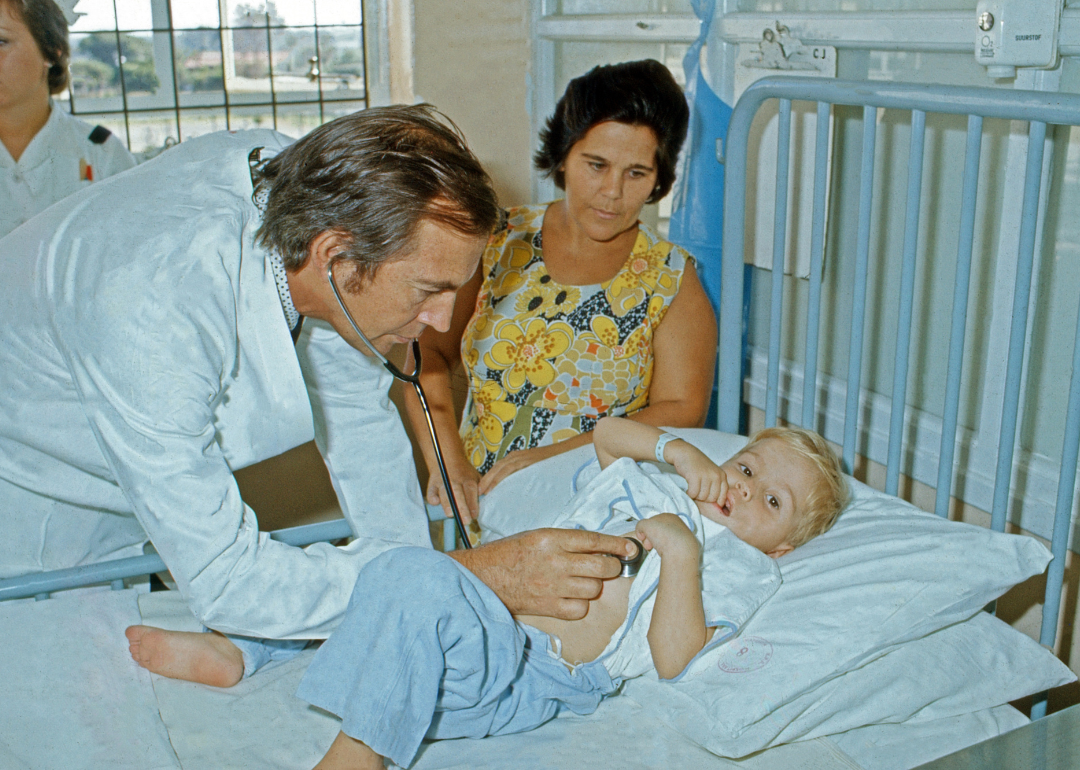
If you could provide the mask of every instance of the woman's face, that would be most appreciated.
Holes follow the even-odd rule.
[[[654,190],[657,178],[656,155],[658,144],[655,134],[649,127],[608,121],[595,125],[572,147],[563,164],[567,212],[572,222],[593,240],[606,243],[636,225],[641,208]]]
[[[0,0],[0,112],[49,99],[48,70],[51,65],[42,55],[27,26],[14,11],[10,3]]]

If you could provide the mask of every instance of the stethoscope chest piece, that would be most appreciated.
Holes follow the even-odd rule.
[[[637,550],[633,556],[626,558],[620,558],[620,562],[622,566],[618,577],[633,577],[637,575],[644,560],[647,554],[641,542],[631,536],[625,538],[635,545]]]

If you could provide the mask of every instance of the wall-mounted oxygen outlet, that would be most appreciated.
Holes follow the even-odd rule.
[[[1058,30],[1063,0],[979,0],[976,11],[975,56],[978,63],[987,66],[988,75],[995,78],[1010,78],[1015,76],[1017,67],[1053,68],[1057,64]]]

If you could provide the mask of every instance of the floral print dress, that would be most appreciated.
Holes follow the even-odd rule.
[[[653,334],[678,291],[687,261],[693,258],[684,250],[660,238],[654,231],[639,222],[637,240],[626,263],[614,277],[604,283],[585,286],[561,285],[548,275],[542,256],[541,228],[547,204],[511,208],[505,227],[493,235],[482,257],[484,277],[473,315],[462,338],[461,351],[471,391],[461,430],[466,456],[482,474],[509,452],[552,444],[591,430],[602,416],[630,414],[646,406],[653,372]]]

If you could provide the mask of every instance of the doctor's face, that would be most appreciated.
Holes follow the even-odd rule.
[[[15,12],[8,0],[0,0],[0,113],[18,109],[27,105],[36,106],[42,102],[47,102],[49,95],[48,70],[51,65],[42,54],[28,27]]]
[[[440,332],[448,331],[452,316],[456,293],[475,273],[488,238],[463,235],[450,227],[425,219],[419,226],[413,249],[402,256],[381,265],[372,277],[360,280],[360,290],[342,293],[345,303],[359,327],[381,353],[386,354],[393,345],[410,342],[430,326]],[[367,350],[338,309],[338,317],[329,321],[349,343],[366,354]],[[351,267],[341,265],[335,268],[335,278],[340,288],[348,283],[347,276]]]

